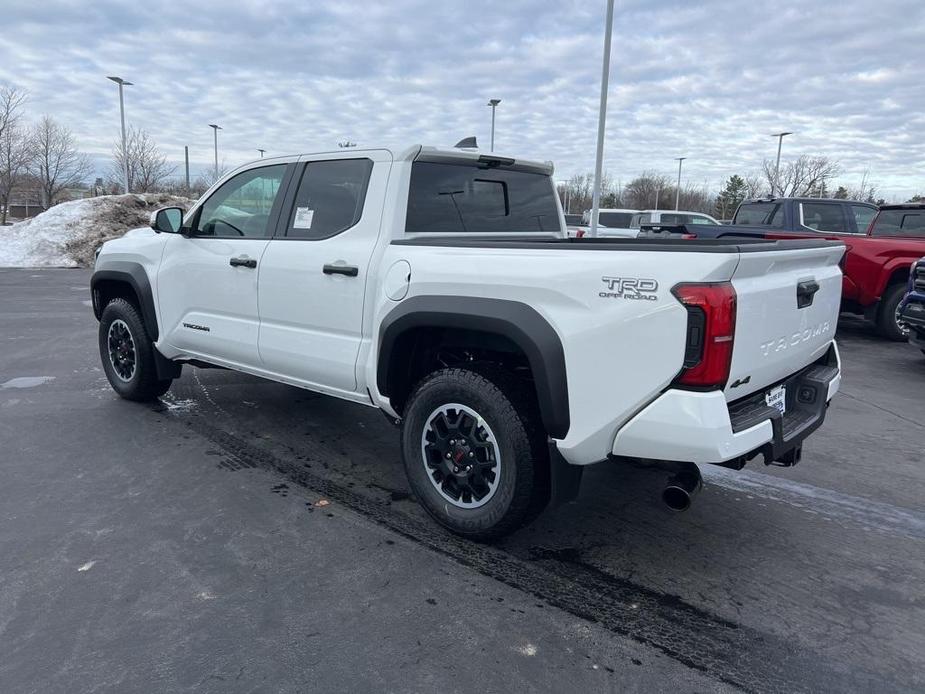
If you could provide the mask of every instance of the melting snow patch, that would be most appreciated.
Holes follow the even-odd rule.
[[[120,237],[130,229],[146,226],[151,211],[160,207],[175,205],[187,208],[193,201],[173,195],[136,195],[102,196],[65,202],[52,207],[32,219],[0,228],[0,267],[68,267],[92,265],[95,249],[107,240]],[[42,274],[29,277],[42,278]],[[144,233],[155,233],[149,229]]]
[[[78,572],[85,572],[90,570],[95,564],[95,560],[87,562],[78,568]]]
[[[522,655],[530,657],[535,656],[537,652],[537,648],[535,645],[527,643],[526,645],[517,647],[515,650]]]
[[[11,379],[0,385],[0,388],[18,388],[16,389],[30,388],[42,385],[55,379],[53,376],[38,376],[36,377],[19,377]]]

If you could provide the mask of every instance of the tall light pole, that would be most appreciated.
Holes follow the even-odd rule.
[[[598,216],[600,201],[603,151],[609,78],[614,0],[608,0],[607,4],[602,71],[598,130],[596,152],[595,174],[592,198],[591,226],[590,237],[597,237]]]
[[[780,194],[779,185],[779,169],[783,137],[793,134],[792,132],[780,132],[782,133],[773,134],[772,137],[777,137],[779,141],[778,146],[774,179],[771,192],[773,198],[775,195],[775,188],[778,189],[776,193]]]
[[[679,161],[678,176],[676,194],[676,198],[675,211],[679,210],[679,206],[681,183],[681,170],[683,161],[687,157],[680,157],[675,160]]]
[[[209,127],[213,128],[214,136],[214,170],[215,180],[217,181],[219,176],[218,155],[217,134],[218,130],[222,129],[221,127],[215,124],[209,124]]]
[[[108,76],[108,79],[119,85],[119,97],[120,107],[122,152],[123,174],[123,183],[125,195],[129,193],[128,160],[128,153],[126,147],[126,137],[123,90],[124,86],[131,86],[133,83],[126,81],[119,77],[115,76]]]
[[[260,158],[264,158],[265,149],[257,149],[257,150],[260,154]]]
[[[491,123],[490,151],[494,152],[495,128],[495,113],[497,105],[501,102],[501,99],[491,99],[488,103],[492,110]]]

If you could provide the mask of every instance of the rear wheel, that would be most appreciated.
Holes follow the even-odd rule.
[[[158,380],[153,352],[154,348],[136,307],[124,299],[118,298],[111,301],[103,310],[99,327],[99,350],[104,371],[113,389],[122,397],[130,400],[143,401],[150,400],[166,393],[172,383],[172,379]]]
[[[897,283],[888,287],[881,300],[878,315],[877,324],[880,334],[888,339],[896,341],[906,341],[909,336],[909,329],[900,321],[899,306],[906,291],[906,283]]]
[[[401,431],[401,451],[408,479],[417,498],[431,516],[454,533],[478,540],[495,539],[513,531],[530,520],[544,507],[548,497],[548,456],[536,409],[529,394],[512,378],[501,372],[486,374],[454,368],[435,371],[418,384],[407,403]]]

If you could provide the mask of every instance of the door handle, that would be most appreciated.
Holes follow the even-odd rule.
[[[257,267],[257,260],[252,258],[244,257],[232,257],[229,261],[229,265],[233,267],[244,267],[253,269]]]
[[[351,277],[355,277],[358,276],[358,267],[354,266],[329,264],[325,264],[323,267],[323,273],[328,275],[339,274]]]

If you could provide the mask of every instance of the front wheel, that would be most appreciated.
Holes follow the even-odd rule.
[[[406,408],[401,431],[401,450],[406,473],[415,495],[433,518],[455,533],[476,540],[495,539],[513,531],[530,520],[542,509],[548,499],[548,453],[537,410],[530,393],[515,380],[502,372],[485,375],[470,370],[451,368],[431,373],[415,388]]]
[[[906,292],[906,284],[898,283],[887,288],[881,300],[877,322],[878,330],[882,336],[894,341],[906,341],[909,336],[909,329],[900,319],[899,306]]]
[[[98,340],[102,366],[113,389],[123,398],[138,401],[152,400],[167,392],[171,384],[171,379],[162,380],[157,377],[153,344],[149,337],[136,307],[124,299],[118,298],[108,303],[101,315]]]

